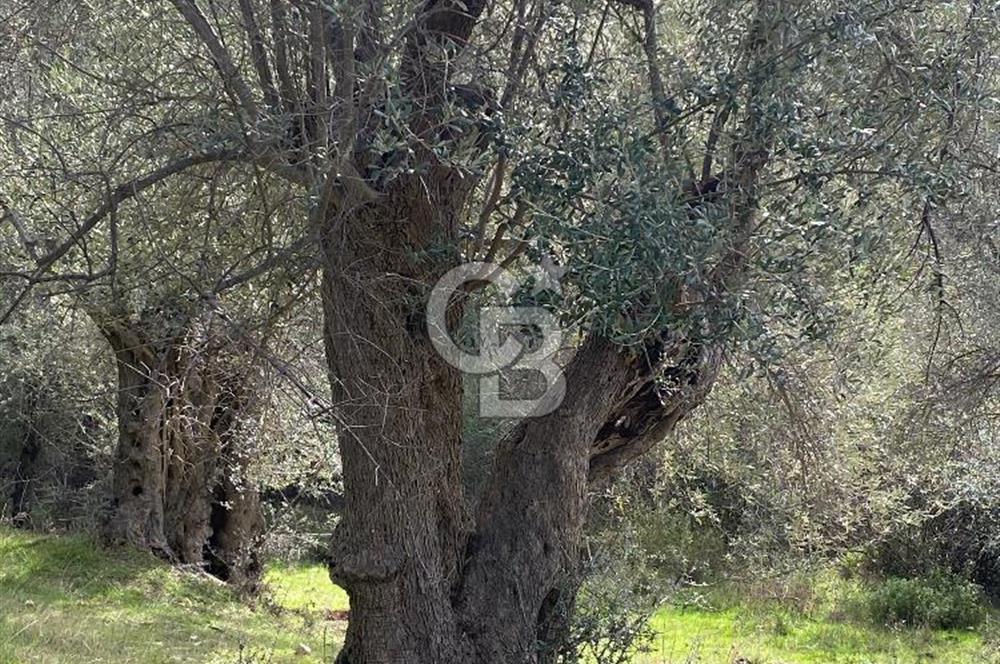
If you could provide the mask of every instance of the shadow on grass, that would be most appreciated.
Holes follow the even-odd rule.
[[[227,587],[170,566],[155,557],[137,551],[102,547],[92,538],[81,535],[47,535],[0,528],[0,664],[54,662],[61,664],[87,664],[103,662],[154,664],[184,662],[232,664],[238,661],[307,664],[330,661],[343,637],[343,624],[323,620],[313,611],[302,617],[290,613],[276,614],[246,603]],[[305,595],[307,586],[317,586],[318,571],[312,570],[287,582]],[[304,643],[315,655],[305,657],[297,652]],[[247,659],[249,651],[259,654]]]
[[[118,599],[129,599],[123,595],[134,594],[136,600],[146,599],[157,591],[180,590],[191,599],[209,602],[229,599],[232,593],[227,589],[206,584],[180,584],[176,573],[152,555],[144,552],[102,546],[93,538],[83,535],[48,535],[18,531],[0,530],[0,595],[29,595],[35,601],[57,602],[98,600],[113,595]]]

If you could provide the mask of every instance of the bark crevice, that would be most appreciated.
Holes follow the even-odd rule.
[[[138,321],[120,314],[113,319],[94,316],[113,349],[118,371],[118,416],[119,438],[112,469],[112,493],[110,510],[105,519],[104,536],[108,542],[146,549],[170,561],[205,568],[224,579],[252,587],[261,570],[259,562],[249,549],[264,528],[257,488],[239,477],[246,469],[246,459],[242,457],[239,419],[247,415],[245,371],[226,365],[226,354],[240,354],[233,342],[220,342],[208,325],[197,319],[184,319],[183,324],[172,324],[155,315]]]

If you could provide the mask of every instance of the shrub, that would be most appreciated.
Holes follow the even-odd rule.
[[[928,577],[914,578],[891,578],[869,589],[863,598],[865,614],[875,623],[888,626],[898,625],[939,629],[971,628],[981,623],[986,616],[980,587],[952,574],[938,572]]]
[[[0,519],[9,518],[16,524],[43,528],[92,526],[103,501],[107,474],[116,433],[112,404],[105,396],[92,396],[107,384],[88,382],[87,376],[72,370],[50,370],[41,366],[19,366],[0,356]]]
[[[713,524],[704,524],[688,514],[659,510],[635,518],[637,553],[643,557],[645,565],[665,583],[679,585],[710,582],[724,570],[727,547],[724,534]]]
[[[634,571],[617,565],[612,568],[592,572],[581,587],[566,633],[561,639],[557,661],[561,664],[627,664],[635,659],[637,654],[649,651],[649,645],[655,635],[648,621],[661,601],[655,588],[635,580]]]
[[[857,568],[861,575],[878,578],[895,577],[912,578],[931,575],[936,568],[946,570],[978,585],[991,598],[1000,600],[1000,477],[995,470],[997,466],[995,454],[983,458],[974,458],[955,466],[947,472],[955,478],[942,488],[923,487],[910,491],[905,502],[911,507],[908,515],[891,523],[886,533],[868,545]]]

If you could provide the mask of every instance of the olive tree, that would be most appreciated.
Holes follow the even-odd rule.
[[[5,298],[0,303],[0,318],[6,321],[31,293],[67,300],[84,312],[106,340],[117,371],[117,442],[104,533],[107,540],[145,548],[179,563],[203,565],[224,579],[253,585],[260,568],[256,550],[263,527],[258,491],[248,474],[253,462],[246,449],[262,404],[264,346],[303,272],[295,255],[285,253],[280,262],[290,268],[280,289],[258,279],[274,263],[280,236],[268,226],[278,218],[270,206],[296,207],[295,201],[269,194],[266,183],[232,170],[232,151],[216,150],[159,161],[165,142],[196,139],[201,108],[197,89],[187,86],[163,63],[175,40],[168,34],[155,41],[127,32],[128,22],[114,23],[115,12],[58,2],[13,7],[9,18],[11,71],[10,91],[2,104],[5,165],[0,200],[3,221]]]
[[[799,292],[801,258],[817,255],[842,268],[878,273],[887,248],[914,241],[914,217],[920,221],[919,247],[932,245],[942,163],[953,161],[939,139],[973,119],[954,113],[991,82],[974,64],[994,19],[986,7],[903,1],[794,3],[777,0],[690,3],[614,0],[595,5],[532,0],[172,1],[115,14],[140,34],[170,35],[177,43],[170,69],[196,90],[182,107],[204,109],[193,131],[167,141],[176,173],[206,162],[227,161],[307,194],[306,237],[320,256],[326,351],[344,476],[345,508],[330,551],[330,574],[351,596],[351,617],[340,663],[551,661],[573,599],[588,490],[649,450],[707,398],[729,343],[754,336],[759,307],[773,305],[806,328],[814,324]],[[519,303],[561,318],[574,342],[563,356],[556,403],[525,413],[500,441],[481,493],[469,502],[462,488],[462,372],[439,352],[443,337],[459,332],[497,279],[505,287],[535,260],[547,269],[516,295]],[[434,286],[467,262],[466,281],[449,296]],[[955,86],[956,61],[966,82]],[[490,356],[485,333],[479,351]]]

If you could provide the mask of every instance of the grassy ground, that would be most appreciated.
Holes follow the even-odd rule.
[[[285,565],[267,570],[268,596],[253,608],[215,582],[174,570],[149,556],[102,550],[86,537],[29,534],[0,529],[0,664],[89,664],[99,662],[156,664],[177,662],[243,664],[330,662],[344,633],[347,595],[331,584],[323,567],[316,565]],[[636,664],[1000,664],[1000,655],[988,635],[996,631],[995,618],[975,633],[876,629],[836,614],[851,586],[840,581],[809,579],[807,591],[777,593],[778,599],[745,590],[728,598],[718,593],[691,606],[664,608],[651,621],[657,633],[650,652],[637,656]],[[302,644],[310,653],[296,654]]]
[[[695,610],[666,609],[658,613],[652,622],[657,635],[652,645],[654,651],[639,656],[636,661],[645,664],[731,664],[742,659],[753,664],[914,664],[921,663],[962,664],[987,664],[1000,662],[998,657],[979,635],[967,632],[889,631],[779,612],[760,613],[736,609],[714,612]]]
[[[101,550],[85,536],[43,536],[0,529],[0,664],[76,664],[104,662],[156,664],[182,662],[244,664],[297,662],[303,664],[330,661],[344,633],[343,615],[336,612],[347,609],[345,594],[331,584],[320,567],[287,567],[269,570],[270,599],[253,609],[215,582],[173,570],[150,556]],[[311,651],[308,655],[296,655],[301,643]]]
[[[843,580],[832,572],[763,583],[724,592],[712,591],[683,606],[662,608],[650,621],[655,634],[651,651],[636,657],[636,664],[730,664],[734,662],[761,664],[1000,664],[1000,650],[993,637],[999,627],[996,614],[991,612],[985,624],[976,630],[948,630],[894,629],[876,627],[857,616],[850,615],[862,592],[860,582]]]

